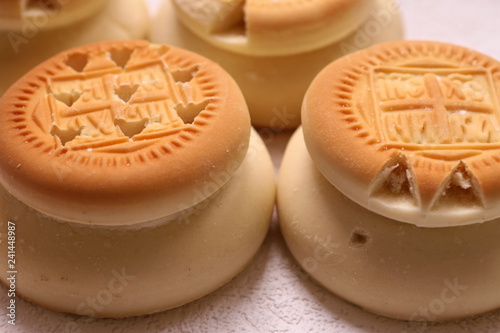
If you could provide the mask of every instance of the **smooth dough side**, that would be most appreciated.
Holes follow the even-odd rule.
[[[301,128],[292,137],[284,157],[278,184],[278,211],[281,229],[289,249],[297,261],[311,277],[333,293],[371,312],[393,318],[411,321],[438,321],[458,319],[484,313],[500,307],[500,244],[497,239],[500,232],[500,220],[466,226],[441,228],[423,228],[382,217],[356,204],[344,196],[321,175],[314,165],[305,146]]]
[[[274,205],[275,193],[274,171],[267,149],[254,130],[246,159],[230,180],[214,197],[194,207],[178,220],[158,226],[138,228],[98,228],[59,222],[42,217],[3,191],[0,202],[0,230],[7,231],[8,221],[16,223],[18,294],[34,303],[58,311],[98,317],[123,317],[148,314],[177,307],[206,295],[225,284],[243,270],[257,252],[267,233]],[[1,281],[7,283],[7,242],[1,242],[2,266]]]

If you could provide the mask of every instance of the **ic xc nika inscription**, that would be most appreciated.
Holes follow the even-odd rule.
[[[386,142],[396,147],[416,148],[428,145],[437,149],[437,145],[456,145],[460,148],[469,146],[500,143],[500,119],[496,92],[489,73],[485,70],[471,69],[407,68],[384,68],[380,67],[374,69],[372,73],[372,83],[373,87],[378,131]]]

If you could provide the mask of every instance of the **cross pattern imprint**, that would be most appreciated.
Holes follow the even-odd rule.
[[[73,68],[77,73],[57,75],[48,79],[48,92],[33,114],[34,119],[43,129],[44,103],[50,108],[51,135],[58,137],[62,145],[74,149],[89,149],[106,148],[107,152],[120,152],[124,150],[112,147],[125,143],[153,140],[179,132],[191,124],[199,113],[205,109],[210,101],[199,97],[199,93],[191,83],[198,68],[182,68],[171,72],[162,58],[142,60],[138,62],[126,63],[133,55],[130,51],[125,60],[114,59],[112,54],[100,54],[93,69],[89,59],[78,59],[81,55],[74,55],[74,62],[67,62],[68,66]],[[142,148],[144,144],[139,144],[136,149]]]

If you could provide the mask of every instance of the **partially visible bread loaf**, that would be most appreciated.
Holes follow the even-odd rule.
[[[21,0],[4,0],[0,2],[0,30],[6,29],[9,30],[27,31],[51,29],[74,23],[91,16],[104,6],[107,0],[41,0],[37,1]]]
[[[45,29],[45,25],[39,27],[28,22],[21,31],[0,29],[0,96],[17,80],[31,69],[52,56],[65,50],[82,45],[104,41],[142,39],[146,37],[149,30],[149,15],[144,0],[107,0],[102,2],[102,8],[89,17],[78,21],[71,21],[68,25]]]
[[[257,56],[272,56],[287,55],[306,52],[321,48],[336,42],[347,35],[363,22],[374,7],[374,0],[307,0],[303,1],[291,0],[274,1],[270,0],[168,0],[173,2],[180,18],[193,32],[205,40],[221,48],[238,53]]]
[[[343,38],[315,50],[307,52],[288,54],[261,56],[237,53],[197,35],[185,26],[184,21],[180,22],[171,0],[165,2],[154,18],[151,31],[151,39],[155,42],[172,44],[194,51],[207,57],[218,63],[231,74],[242,90],[250,110],[252,125],[260,127],[268,127],[275,131],[295,128],[301,123],[300,111],[303,98],[308,86],[317,74],[332,61],[348,53],[377,43],[401,39],[403,30],[398,6],[393,0],[377,0],[367,6],[374,6],[370,14]],[[198,1],[182,1],[183,5],[192,7],[199,4],[199,13],[213,18],[208,23],[223,17],[229,12],[223,10],[228,5],[226,1],[209,2],[219,4],[222,8],[215,6],[201,6],[206,2]],[[292,36],[281,43],[296,43],[299,48],[306,44]],[[302,0],[298,6],[306,6]],[[288,7],[296,8],[288,2]],[[280,43],[276,42],[276,47],[280,47]],[[273,51],[272,47],[266,50]]]

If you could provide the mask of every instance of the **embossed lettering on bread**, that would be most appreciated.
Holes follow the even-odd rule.
[[[303,111],[304,130],[309,151],[321,171],[329,181],[350,198],[369,209],[394,219],[427,227],[454,226],[486,221],[500,216],[500,63],[494,59],[469,49],[444,43],[416,41],[402,41],[382,44],[341,59],[328,66],[313,82],[305,99]]]
[[[7,190],[22,201],[47,215],[69,221],[107,225],[115,225],[145,222],[175,214],[183,207],[195,205],[219,189],[213,188],[203,196],[194,196],[195,191],[215,177],[225,174],[228,168],[240,164],[246,153],[250,135],[250,120],[244,99],[235,82],[218,65],[196,54],[169,46],[149,44],[143,41],[127,41],[103,43],[85,46],[61,53],[31,71],[10,88],[0,101],[0,129],[3,134],[0,139],[0,179]]]

